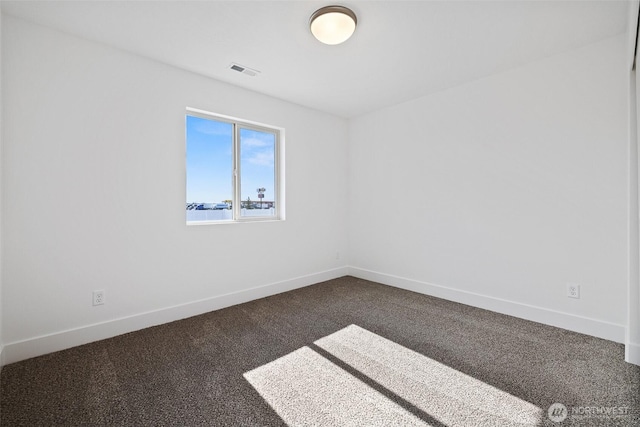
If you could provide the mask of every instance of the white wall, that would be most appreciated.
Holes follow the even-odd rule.
[[[627,263],[627,97],[628,73],[625,68],[625,37],[621,36],[465,85],[354,119],[350,124],[350,262],[352,274],[623,342],[626,321]],[[566,298],[566,282],[580,283],[583,296],[578,300]],[[374,204],[387,207],[383,209],[370,209]]]
[[[2,240],[2,202],[3,196],[2,187],[3,189],[2,180],[2,156],[3,146],[2,109],[2,71],[0,66],[0,370],[2,369],[3,363],[3,322],[2,285]],[[1,11],[0,14],[0,64],[2,64],[2,19],[3,19]]]
[[[349,270],[352,274],[619,341],[623,341],[627,310],[627,110],[623,36],[352,120],[348,128],[344,120],[261,95],[5,16],[2,26],[3,149],[1,157],[3,249],[0,342],[4,342],[6,363],[342,275]],[[287,220],[283,222],[185,227],[184,222],[184,108],[189,106],[286,128]],[[565,296],[566,281],[582,284],[582,299],[573,301]],[[107,305],[91,307],[91,290],[106,289]],[[327,199],[335,209],[322,210]]]
[[[4,151],[2,160],[4,241],[3,278],[5,362],[9,362],[62,348],[346,274],[347,238],[345,207],[347,203],[347,124],[344,120],[229,85],[6,16],[3,25]],[[184,108],[192,107],[286,128],[287,221],[186,227],[185,223]],[[106,304],[97,308],[90,304],[93,289],[106,289]]]
[[[638,98],[637,89],[640,82],[636,71],[632,71],[630,82],[630,105],[629,148],[629,243],[629,271],[627,327],[625,341],[625,360],[640,365],[640,308],[639,271],[638,258],[640,253],[639,249],[638,196],[638,145],[637,141],[638,107],[637,102]]]
[[[639,7],[639,0],[629,2],[629,15],[626,60],[626,69],[629,73],[629,202],[628,249],[629,247],[628,300],[627,327],[625,341],[625,361],[640,365],[640,277],[639,218],[638,191],[639,183],[638,166],[639,162],[638,153],[638,114],[639,110],[637,103],[639,98],[637,90],[640,86],[637,81],[640,77],[634,69],[636,38]]]

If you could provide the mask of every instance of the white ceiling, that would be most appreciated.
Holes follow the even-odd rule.
[[[227,82],[309,107],[345,117],[351,117],[451,87],[622,33],[626,30],[628,2],[607,0],[571,1],[514,0],[494,1],[342,1],[338,3],[352,9],[358,15],[358,27],[353,37],[341,46],[326,46],[315,40],[308,30],[308,18],[317,9],[336,1],[86,1],[2,1],[3,12],[113,46]],[[228,69],[233,62],[261,71],[255,78]]]

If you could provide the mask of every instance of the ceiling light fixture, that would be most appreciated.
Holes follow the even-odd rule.
[[[355,13],[351,10],[342,6],[326,6],[313,13],[310,19],[310,29],[315,38],[321,42],[330,45],[336,45],[344,42],[351,37],[355,30],[357,23],[357,19]]]

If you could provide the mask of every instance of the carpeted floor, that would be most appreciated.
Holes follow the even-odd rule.
[[[5,366],[0,376],[0,426],[153,425],[174,426],[391,425],[474,426],[533,425],[640,426],[640,367],[624,363],[624,347],[615,343],[350,277],[344,277],[260,300]]]

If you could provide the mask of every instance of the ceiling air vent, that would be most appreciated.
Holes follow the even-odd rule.
[[[260,71],[252,69],[249,68],[235,63],[232,63],[229,67],[230,69],[252,77],[257,75]]]

